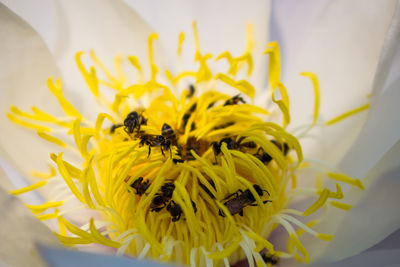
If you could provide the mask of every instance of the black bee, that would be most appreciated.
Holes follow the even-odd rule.
[[[272,158],[268,153],[264,152],[264,150],[260,147],[257,151],[257,152],[254,156],[259,159],[262,163],[267,164],[272,160]]]
[[[287,143],[286,142],[282,142],[284,143],[282,144],[275,140],[271,140],[271,142],[275,145],[282,151],[285,156],[286,156],[289,151],[289,147]]]
[[[125,119],[124,122],[125,130],[128,134],[132,134],[136,128],[137,131],[141,130],[140,129],[141,125],[147,125],[147,119],[141,115],[139,115],[136,111],[132,111],[134,112],[129,113]]]
[[[147,178],[144,182],[143,180],[143,177],[140,177],[134,181],[130,186],[136,190],[136,194],[141,195],[143,195],[150,185],[149,181]]]
[[[165,156],[164,151],[165,150],[170,150],[170,153],[172,153],[170,149],[171,143],[172,142],[168,139],[161,135],[149,135],[145,134],[141,136],[140,137],[140,144],[143,145],[148,145],[149,149],[148,156],[148,158],[151,152],[151,147],[157,147],[157,146],[161,148],[162,155]]]
[[[272,265],[279,265],[280,261],[279,257],[276,256],[276,255],[269,253],[260,253],[265,263],[268,263]]]
[[[169,211],[172,217],[172,221],[175,222],[179,220],[183,212],[181,207],[178,203],[177,205],[172,199],[171,201],[167,206],[167,211]]]
[[[193,84],[190,84],[189,87],[189,95],[188,93],[187,98],[189,98],[193,97],[193,96],[195,92],[195,88]]]
[[[224,204],[227,208],[231,215],[234,215],[239,213],[240,216],[243,216],[243,208],[247,206],[257,206],[255,197],[253,195],[249,189],[247,189],[243,191],[239,189],[238,191],[226,197],[224,200],[227,200]],[[263,196],[265,191],[268,195],[269,195],[268,191],[264,190],[262,190],[260,186],[256,184],[252,186],[257,193],[261,198]],[[223,217],[227,217],[221,209],[219,211],[219,215]],[[271,202],[271,200],[267,200],[262,202],[264,203]]]
[[[212,143],[213,147],[213,149],[215,156],[219,155],[221,152],[221,147],[223,143],[226,143],[228,149],[232,149],[235,148],[235,142],[232,138],[228,137],[227,137],[220,140],[219,143],[215,142]]]
[[[245,136],[241,136],[236,143],[236,148],[251,148],[249,149],[256,148],[257,146],[257,144],[255,142],[251,141],[247,142],[243,142],[243,141],[246,137]]]
[[[244,103],[246,103],[242,97],[240,97],[240,94],[237,95],[225,101],[224,106],[231,105],[239,104],[239,102]]]
[[[226,128],[235,124],[235,122],[231,121],[232,122],[228,122],[224,124],[217,126],[214,127],[214,130],[222,129]]]
[[[202,189],[213,199],[215,199],[215,197],[206,186],[199,181],[199,184]],[[207,179],[210,185],[215,189],[216,189],[214,181],[210,179]]]
[[[161,130],[162,136],[163,136],[167,139],[171,141],[171,144],[176,146],[177,144],[177,140],[176,135],[171,126],[165,123],[164,123]]]
[[[197,207],[195,202],[193,201],[191,201],[194,212],[195,214],[197,211]]]
[[[123,124],[115,124],[111,126],[110,131],[111,134],[115,133],[115,131],[118,127],[119,128],[123,126]]]
[[[194,103],[190,108],[184,115],[182,119],[183,122],[181,128],[184,129],[185,129],[188,121],[190,117],[197,107],[197,103]],[[195,127],[192,123],[191,127],[193,128]]]
[[[166,207],[168,202],[171,200],[175,187],[174,183],[170,182],[166,182],[161,188],[161,192],[157,193],[156,194],[151,203],[150,206],[151,211],[155,211],[157,212],[161,211],[164,207]]]
[[[175,222],[179,220],[183,212],[183,211],[180,205],[175,203],[172,199],[167,206],[166,208],[170,213],[172,217],[172,221]],[[197,208],[195,203],[192,201],[191,200],[194,213],[198,212],[197,211]]]
[[[174,158],[173,161],[173,163],[177,164],[178,163],[182,163],[185,161],[182,159],[178,159]]]
[[[212,108],[215,104],[215,102],[211,102],[207,107],[207,109],[208,109]]]

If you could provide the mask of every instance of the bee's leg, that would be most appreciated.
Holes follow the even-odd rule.
[[[233,193],[229,195],[222,200],[225,200],[231,198],[233,196],[235,196],[237,199],[238,195],[238,192],[234,192],[236,193]]]
[[[149,145],[148,155],[147,157],[148,159],[151,153],[151,146]]]
[[[243,208],[239,213],[240,216],[243,216]]]

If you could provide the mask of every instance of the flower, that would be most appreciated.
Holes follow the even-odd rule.
[[[54,87],[53,91],[57,94],[59,99],[61,99],[60,102],[65,102],[62,97],[60,93],[56,90],[57,88],[58,87]],[[54,141],[56,139],[51,139],[51,137],[43,133],[41,133],[41,136]],[[64,165],[63,164],[61,160],[60,153],[59,156],[57,158],[59,165],[60,166]],[[79,123],[74,123],[75,127],[73,127],[75,130],[76,133],[76,129],[79,128]],[[224,151],[224,145],[222,142],[222,150],[224,153],[227,152],[229,153],[228,149]],[[212,188],[208,188],[209,191],[212,191]],[[75,137],[75,140],[80,139]],[[251,185],[248,189],[249,190],[251,189]],[[51,83],[50,82],[50,87],[52,87]],[[226,211],[226,214],[228,214],[228,211]],[[185,212],[185,216],[187,214],[189,214]],[[186,204],[190,202],[185,201],[187,202]],[[259,203],[260,205],[261,207],[261,203]],[[223,209],[223,205],[221,208]],[[58,86],[57,83],[56,86]],[[282,95],[284,95],[283,92]],[[185,113],[182,114],[185,115]],[[74,135],[77,136],[77,134]],[[82,138],[85,139],[85,137]],[[257,194],[252,194],[255,195]],[[151,142],[153,142],[152,140]],[[79,143],[78,141],[77,143]],[[85,152],[84,150],[83,152]],[[264,202],[263,204],[265,204]],[[193,209],[194,211],[194,208]]]

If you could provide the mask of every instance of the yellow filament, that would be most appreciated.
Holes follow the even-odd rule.
[[[341,121],[353,115],[355,115],[359,113],[368,109],[369,109],[370,105],[369,103],[364,105],[363,105],[359,107],[346,112],[326,122],[325,125],[332,125]]]
[[[275,88],[280,80],[280,52],[279,47],[277,42],[270,42],[268,43],[268,47],[264,52],[264,53],[269,55],[269,74],[268,72],[269,77],[269,81],[272,88],[270,89],[275,89]]]
[[[56,83],[54,84],[51,77],[47,81],[47,85],[52,94],[56,97],[60,105],[64,112],[67,116],[75,117],[81,119],[82,119],[82,115],[73,107],[73,105],[68,102],[63,95],[62,90],[61,83],[60,79],[56,79]]]
[[[346,210],[350,210],[352,207],[352,205],[347,204],[336,201],[330,201],[330,204],[335,207],[341,209]]]
[[[40,172],[36,171],[31,171],[30,174],[35,177],[44,179],[48,179],[54,177],[56,174],[56,170],[53,166],[49,165],[50,170],[49,173]]]
[[[362,183],[359,179],[355,179],[345,175],[346,174],[336,173],[329,173],[331,172],[327,173],[327,176],[332,179],[335,180],[347,183],[354,186],[359,188],[362,190],[364,190],[364,187]]]
[[[184,32],[180,32],[179,37],[178,44],[177,53],[178,57],[181,57],[182,55],[182,50],[184,39],[185,41],[185,36]]]
[[[320,100],[320,88],[317,76],[314,73],[310,72],[302,72],[301,75],[302,75],[309,78],[312,82],[313,86],[315,99],[314,100],[314,107],[313,124],[314,126],[317,122],[319,114]]]
[[[304,216],[308,216],[313,213],[325,204],[326,200],[327,200],[329,195],[329,191],[328,189],[324,189],[320,195],[320,196],[317,201],[316,201],[305,211],[303,213]]]
[[[7,113],[7,117],[13,122],[24,127],[39,131],[44,132],[50,132],[51,130],[51,128],[39,125],[32,123],[27,122],[20,119],[16,117],[12,114],[11,113]]]
[[[23,188],[18,189],[10,191],[8,192],[13,195],[17,195],[32,191],[41,187],[47,184],[47,182],[48,181],[44,180],[25,187]]]
[[[55,208],[60,206],[65,202],[61,201],[57,201],[55,202],[53,201],[38,205],[34,205],[24,204],[30,209],[31,209],[34,214],[39,214],[46,210],[50,208]]]
[[[60,139],[47,134],[43,132],[38,131],[37,133],[38,135],[39,136],[49,142],[60,146],[65,148],[66,146],[67,148],[67,144],[66,144],[61,140]]]

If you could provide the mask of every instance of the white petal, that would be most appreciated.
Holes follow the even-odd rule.
[[[395,9],[396,1],[386,1],[379,4],[375,1],[357,1],[334,1],[310,11],[310,16],[315,19],[310,23],[304,23],[305,26],[310,25],[309,29],[303,32],[302,40],[290,44],[289,52],[290,58],[285,56],[285,50],[281,51],[285,60],[284,64],[289,66],[286,70],[287,85],[292,101],[291,111],[294,125],[307,123],[312,121],[313,103],[314,96],[310,81],[298,74],[302,71],[312,71],[318,75],[321,87],[321,105],[320,112],[322,121],[326,121],[350,109],[360,106],[368,101],[367,95],[372,89],[373,80],[384,39]],[[362,124],[361,114],[358,123],[352,123],[351,125],[330,127],[329,131],[323,132],[325,144],[325,151],[318,151],[318,153],[325,152],[324,158],[333,163],[337,163],[347,149],[356,138]],[[341,134],[352,133],[344,139]],[[304,16],[308,17],[308,12],[304,12]],[[289,12],[285,18],[291,17]],[[314,12],[320,12],[316,16]]]
[[[354,176],[363,176],[368,169],[373,166],[390,147],[400,139],[400,122],[398,116],[400,109],[396,100],[400,98],[400,91],[398,90],[400,86],[400,52],[400,4],[398,4],[390,27],[387,34],[380,58],[377,71],[375,75],[374,84],[373,97],[367,120],[361,131],[359,136],[356,141],[351,147],[340,164],[341,169]]]
[[[196,19],[200,40],[200,45],[203,53],[212,53],[215,57],[222,52],[228,50],[235,56],[242,54],[246,46],[246,24],[251,22],[254,26],[254,39],[255,43],[254,52],[255,65],[254,80],[257,89],[262,89],[266,79],[266,57],[262,53],[266,46],[268,34],[270,14],[270,0],[265,0],[244,2],[239,0],[231,1],[233,0],[215,1],[210,0],[202,1],[186,1],[182,0],[166,1],[158,0],[148,1],[144,0],[138,1],[132,1],[126,0],[137,12],[143,16],[146,20],[160,35],[160,39],[168,54],[169,62],[175,62],[179,32],[183,31],[186,33],[187,39],[184,44],[184,56],[183,60],[184,66],[189,68],[193,66],[194,51],[194,44],[192,36],[192,21]]]
[[[28,23],[40,36],[44,41],[52,53],[55,50],[56,36],[54,19],[55,13],[53,0],[44,0],[40,2],[40,5],[33,1],[21,0],[2,0],[3,4]]]
[[[335,238],[329,243],[314,240],[310,237],[305,237],[305,246],[312,252],[312,256],[324,261],[335,261],[355,255],[363,251],[379,242],[398,229],[400,224],[400,216],[398,212],[398,205],[400,198],[398,191],[400,187],[400,181],[398,178],[400,174],[400,168],[398,162],[400,155],[400,142],[397,142],[371,170],[366,175],[362,181],[367,185],[367,189],[363,191],[356,189],[352,189],[345,193],[345,197],[344,202],[355,206],[349,211],[345,212],[334,208],[330,209],[324,221],[318,225],[317,229],[322,232],[335,234]]]
[[[93,49],[98,57],[111,72],[115,75],[114,64],[114,56],[121,55],[125,56],[132,55],[138,56],[143,68],[148,74],[150,69],[148,64],[145,64],[148,59],[147,42],[149,34],[152,32],[149,26],[133,11],[121,1],[110,1],[106,0],[98,1],[82,1],[74,0],[72,1],[56,1],[57,44],[55,52],[55,56],[59,67],[62,72],[62,76],[65,86],[68,91],[67,97],[74,99],[74,103],[81,112],[86,115],[90,114],[93,115],[97,113],[93,99],[76,65],[75,58],[75,53],[79,51],[87,52],[85,58],[89,58],[88,54],[89,50]],[[85,60],[87,68],[93,64],[91,60]],[[106,76],[97,68],[98,77],[102,77]],[[126,60],[127,68],[133,69]]]
[[[0,188],[0,234],[1,238],[0,247],[0,260],[11,266],[43,266],[43,262],[38,255],[35,248],[35,244],[40,243],[50,246],[61,247],[56,237],[45,225],[35,218],[29,210],[14,196],[10,195]]]
[[[49,154],[52,150],[50,146],[46,146],[32,132],[10,122],[5,115],[8,111],[11,105],[15,105],[24,110],[29,111],[30,107],[34,105],[45,107],[45,111],[53,113],[60,114],[60,110],[56,106],[55,99],[50,93],[46,87],[46,81],[48,77],[52,75],[57,76],[58,72],[52,57],[44,43],[34,30],[14,14],[6,7],[0,4],[0,33],[2,41],[0,43],[0,54],[1,58],[0,67],[0,125],[2,125],[2,132],[0,136],[0,144],[3,158],[15,166],[27,176],[29,171],[35,168],[45,171],[46,164]]]
[[[168,265],[147,261],[138,260],[126,257],[109,256],[97,254],[74,251],[62,249],[56,249],[49,247],[39,246],[40,253],[43,258],[50,266],[57,267],[67,267],[71,266],[82,267],[103,267],[109,266],[120,267],[124,266],[153,267],[168,267]]]

